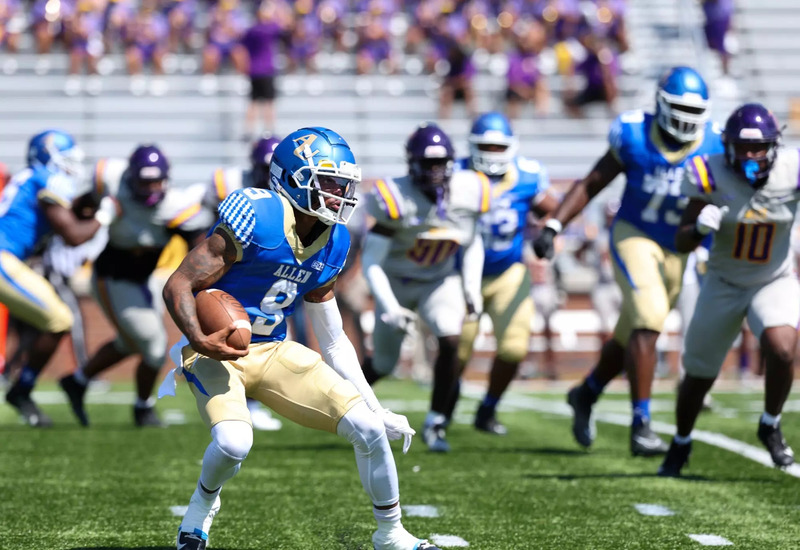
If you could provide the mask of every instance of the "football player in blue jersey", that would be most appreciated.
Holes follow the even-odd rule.
[[[497,343],[497,349],[490,373],[488,390],[476,413],[474,425],[477,429],[502,436],[508,431],[496,418],[495,412],[497,405],[516,374],[520,363],[528,352],[534,307],[530,294],[531,284],[529,271],[523,260],[523,237],[528,214],[532,211],[539,216],[544,216],[555,210],[558,203],[554,197],[546,193],[550,181],[546,170],[539,162],[517,155],[518,140],[513,133],[508,119],[500,112],[489,112],[478,117],[472,125],[469,138],[470,157],[459,160],[459,168],[477,170],[490,178],[492,195],[490,211],[479,220],[485,251],[482,282],[484,310],[491,318]],[[478,319],[464,322],[458,351],[460,367],[463,371],[471,357],[479,326]]]
[[[0,199],[0,302],[7,307],[11,315],[33,326],[39,333],[31,347],[27,364],[22,369],[19,377],[6,394],[6,401],[19,411],[26,423],[33,426],[48,426],[51,420],[39,410],[30,395],[37,376],[50,359],[62,337],[70,331],[73,321],[72,313],[49,282],[26,265],[24,261],[40,249],[54,233],[60,235],[68,245],[78,245],[91,239],[101,225],[108,225],[116,215],[117,205],[112,201],[103,202],[92,219],[79,220],[71,209],[77,190],[77,182],[82,174],[81,163],[84,155],[70,134],[57,130],[47,130],[32,137],[28,146],[27,168],[16,174],[6,186]]]
[[[615,278],[623,293],[622,310],[612,339],[604,345],[598,364],[582,383],[568,392],[568,402],[574,410],[573,435],[580,444],[587,447],[593,443],[594,431],[591,416],[592,406],[608,382],[625,369],[629,376],[633,414],[630,445],[633,455],[652,456],[666,453],[667,446],[650,427],[650,395],[656,360],[656,342],[669,312],[678,298],[687,255],[678,252],[675,247],[675,234],[688,199],[681,195],[681,182],[692,156],[722,152],[720,130],[709,119],[709,98],[706,84],[698,72],[688,67],[674,67],[666,72],[658,82],[655,115],[635,110],[621,114],[612,124],[609,134],[609,150],[595,165],[588,175],[574,184],[534,244],[535,253],[542,258],[553,255],[553,239],[587,204],[619,174],[625,173],[626,185],[611,232],[611,252],[614,262]]]
[[[373,547],[379,550],[432,550],[436,547],[408,533],[401,523],[397,472],[388,439],[403,439],[406,451],[414,433],[405,417],[383,409],[361,373],[356,352],[344,333],[333,289],[349,250],[349,235],[345,226],[355,207],[354,191],[362,176],[349,146],[339,134],[321,127],[302,128],[286,137],[275,150],[271,167],[271,190],[250,187],[232,193],[219,205],[220,220],[204,242],[190,252],[166,284],[163,295],[169,312],[189,342],[182,349],[182,371],[189,382],[202,417],[211,430],[212,440],[205,453],[199,481],[179,530],[177,548],[184,550],[206,549],[209,527],[219,507],[219,493],[222,485],[236,474],[252,445],[253,437],[246,397],[253,397],[291,420],[305,426],[339,434],[353,444],[362,485],[372,501],[378,528],[372,536]],[[200,328],[193,294],[212,287],[229,292],[247,309],[252,326],[252,340],[247,350],[233,349],[225,341],[236,328],[235,324],[207,336]],[[286,318],[293,313],[296,300],[303,298],[322,352],[322,357],[299,343],[286,340]]]

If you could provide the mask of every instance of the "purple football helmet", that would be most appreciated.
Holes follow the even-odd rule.
[[[450,139],[444,131],[434,123],[423,123],[409,137],[406,144],[406,156],[408,164],[409,174],[413,183],[441,208],[448,189],[449,182],[453,172],[455,152]]]
[[[781,136],[781,131],[775,118],[769,110],[760,103],[748,103],[739,107],[729,116],[722,135],[722,139],[725,146],[725,156],[728,163],[734,170],[742,174],[752,184],[757,184],[765,182],[774,163]],[[762,145],[766,151],[765,155],[753,156],[749,151],[736,150],[741,145]]]
[[[253,186],[268,189],[270,188],[270,166],[274,151],[281,140],[275,137],[269,136],[260,139],[254,143],[251,153],[251,162]]]
[[[127,181],[132,190],[134,199],[150,207],[154,206],[163,199],[166,193],[166,181],[169,176],[169,164],[167,159],[157,146],[151,145],[141,145],[134,150],[130,157],[127,172]]]

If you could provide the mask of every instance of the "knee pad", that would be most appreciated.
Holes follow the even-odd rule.
[[[216,444],[221,452],[232,459],[240,462],[244,460],[248,454],[253,444],[253,431],[251,426],[246,422],[236,420],[234,421],[225,421],[217,423],[211,430],[213,440]]]
[[[362,401],[351,408],[340,421],[337,427],[337,433],[347,439],[354,447],[358,451],[365,454],[369,454],[379,443],[385,435],[385,429],[382,420]]]

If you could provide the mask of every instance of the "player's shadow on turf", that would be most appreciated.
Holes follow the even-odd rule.
[[[75,547],[69,550],[175,550],[175,545],[171,546],[155,546],[133,547],[126,547],[116,546],[110,547],[106,546],[102,547],[91,547],[87,546]],[[235,550],[230,548],[216,548],[216,546],[214,550]]]
[[[656,472],[644,472],[640,473],[620,473],[586,474],[535,474],[525,473],[522,477],[529,479],[545,479],[565,481],[571,481],[587,479],[634,479],[659,478]],[[681,481],[694,481],[717,482],[722,480],[702,476],[692,475],[685,475],[678,478],[672,478]]]
[[[483,446],[478,447],[474,446],[458,447],[458,453],[485,453],[489,451],[494,454],[526,454],[556,456],[582,456],[587,454],[586,451],[578,449],[570,449],[546,447],[542,448],[520,447],[497,447],[489,449]]]

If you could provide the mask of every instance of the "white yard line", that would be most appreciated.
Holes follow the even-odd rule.
[[[415,517],[436,518],[440,516],[439,512],[437,507],[432,505],[402,505],[402,511],[404,515],[411,517]]]
[[[641,514],[647,516],[657,516],[662,517],[675,515],[675,512],[668,508],[662,505],[658,504],[633,504],[634,508]]]
[[[430,538],[431,541],[438,546],[445,547],[469,547],[469,542],[460,537],[455,535],[443,534],[433,534]]]
[[[703,442],[729,451],[769,467],[774,467],[771,457],[766,450],[753,446],[718,433],[699,430],[695,430],[692,434],[693,440]],[[503,403],[519,408],[568,417],[572,417],[572,409],[565,402],[539,399],[534,397],[518,395],[508,395],[503,398]],[[606,412],[597,412],[594,416],[597,421],[624,426],[630,426],[630,414]],[[466,382],[461,389],[462,395],[477,399],[482,398],[485,391],[484,387]],[[653,421],[650,426],[656,432],[674,435],[676,429],[674,425],[665,422]],[[800,478],[800,464],[795,464],[781,470],[794,477]]]
[[[704,546],[732,546],[733,543],[721,536],[712,534],[687,534],[688,537]]]

